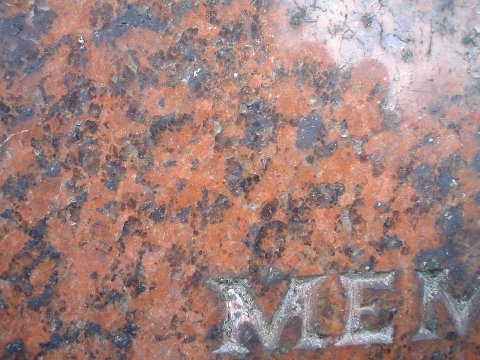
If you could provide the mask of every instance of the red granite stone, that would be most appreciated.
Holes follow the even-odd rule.
[[[433,1],[373,3],[301,1],[112,1],[8,0],[0,3],[0,252],[0,359],[203,359],[231,357],[212,353],[222,344],[223,303],[206,281],[220,277],[242,277],[251,282],[253,295],[268,319],[278,308],[291,276],[327,275],[318,291],[316,333],[335,339],[343,335],[348,314],[346,291],[339,278],[345,274],[364,275],[396,271],[394,291],[363,291],[365,302],[379,306],[379,316],[362,318],[365,328],[394,327],[393,343],[384,345],[330,346],[320,350],[293,350],[300,336],[300,322],[290,321],[282,336],[281,346],[273,352],[266,351],[252,332],[244,336],[250,358],[321,359],[475,359],[480,357],[480,321],[474,312],[468,336],[458,336],[444,305],[436,304],[439,340],[412,341],[420,325],[422,291],[418,273],[432,274],[447,270],[449,290],[457,297],[473,295],[479,289],[480,119],[480,8],[476,1]],[[267,280],[272,268],[277,278]]]

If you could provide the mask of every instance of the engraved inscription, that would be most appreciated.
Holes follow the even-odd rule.
[[[240,338],[246,326],[251,326],[257,334],[265,350],[274,350],[279,347],[281,335],[288,321],[295,317],[301,318],[301,337],[295,347],[301,349],[318,349],[327,346],[327,340],[319,338],[311,329],[314,316],[314,302],[318,288],[325,280],[324,276],[302,278],[292,278],[287,292],[269,324],[265,320],[263,314],[258,308],[251,294],[250,285],[246,279],[232,278],[213,280],[209,281],[210,286],[218,292],[220,299],[224,302],[226,312],[225,321],[223,325],[224,344],[213,352],[218,353],[243,354],[250,351],[240,343]]]
[[[458,335],[463,336],[467,336],[471,323],[480,309],[480,290],[478,289],[467,299],[455,299],[449,292],[446,287],[446,283],[448,272],[445,270],[436,275],[431,275],[423,273],[419,273],[422,291],[421,319],[420,326],[413,340],[422,340],[437,339],[441,338],[437,334],[437,328],[434,302],[439,301],[444,304],[451,320]]]
[[[392,343],[393,339],[393,327],[390,325],[375,332],[366,330],[361,330],[361,315],[369,315],[376,316],[376,311],[374,306],[362,307],[362,297],[361,290],[366,289],[389,290],[393,291],[394,272],[385,274],[361,276],[341,276],[341,281],[347,291],[348,304],[347,305],[347,321],[344,334],[336,344],[336,346],[353,345],[382,344]]]
[[[242,343],[242,336],[247,329],[253,329],[265,351],[274,351],[280,347],[282,334],[288,322],[294,318],[301,320],[300,338],[293,348],[307,350],[322,349],[330,345],[339,346],[362,346],[378,344],[392,344],[394,340],[394,323],[385,325],[378,329],[365,329],[363,316],[378,316],[377,308],[379,304],[365,305],[364,291],[369,290],[394,292],[397,272],[386,273],[350,274],[340,275],[340,281],[344,288],[344,295],[346,299],[345,316],[345,327],[341,336],[321,337],[314,330],[316,319],[315,308],[320,286],[325,282],[327,276],[292,277],[287,290],[277,309],[268,322],[255,301],[249,281],[244,278],[227,277],[208,280],[210,287],[216,291],[224,308],[224,312],[222,328],[223,342],[214,352],[238,355],[249,353],[249,349]],[[416,276],[418,280],[419,292],[422,296],[418,312],[419,317],[417,331],[413,337],[414,341],[439,339],[437,319],[437,304],[442,304],[446,309],[454,329],[459,336],[467,336],[470,328],[480,309],[480,288],[459,298],[452,295],[447,283],[448,270],[445,270],[435,274],[418,272]]]

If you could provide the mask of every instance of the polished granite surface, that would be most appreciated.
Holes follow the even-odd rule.
[[[137,1],[115,0],[0,0],[0,349],[0,359],[228,359],[480,359],[480,85],[480,4],[474,0],[363,1],[309,0],[221,0]],[[237,349],[226,347],[233,305],[243,310],[241,277],[257,307],[272,324],[294,312],[278,312],[296,280],[308,276],[326,276],[304,296],[315,295],[309,335],[326,341],[325,346],[294,348],[303,333],[302,314],[285,323],[277,343],[255,327],[252,309],[241,312]],[[390,276],[382,286],[354,293],[350,279],[377,278]],[[354,294],[361,294],[358,305],[375,305],[377,313],[360,313],[352,324]],[[370,332],[362,341],[344,342],[347,332]],[[386,327],[393,331],[380,342],[373,336]],[[423,323],[436,338],[421,337]],[[225,292],[237,296],[236,301],[222,295],[222,286],[231,286]]]

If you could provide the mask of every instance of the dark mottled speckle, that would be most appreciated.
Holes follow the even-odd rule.
[[[5,348],[5,352],[8,354],[13,355],[11,354],[21,353],[25,351],[25,346],[24,342],[20,339],[16,339],[6,344]]]
[[[297,135],[296,144],[297,148],[307,149],[313,147],[316,141],[320,140],[321,138],[325,136],[326,129],[325,128],[322,117],[318,116],[314,111],[305,117],[301,117],[298,123]]]
[[[309,184],[309,191],[308,200],[315,206],[321,208],[328,208],[332,207],[337,204],[338,199],[344,194],[345,188],[343,184],[339,183],[335,183],[331,184],[327,183],[323,183],[319,184]]]
[[[437,217],[436,223],[440,228],[447,238],[455,235],[462,229],[464,222],[464,217],[462,211],[458,207],[454,206],[449,208],[442,212],[438,218]]]
[[[396,234],[392,236],[385,236],[381,238],[377,245],[377,251],[381,252],[388,251],[396,250],[401,248],[403,244],[401,240],[400,241]]]

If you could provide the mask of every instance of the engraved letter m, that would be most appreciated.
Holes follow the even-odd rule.
[[[289,320],[296,317],[301,319],[301,338],[294,347],[298,349],[316,349],[326,347],[328,340],[318,337],[312,329],[314,318],[314,303],[318,287],[324,282],[325,276],[318,277],[292,278],[288,289],[278,308],[272,317],[270,324],[267,323],[261,311],[258,307],[251,294],[251,289],[248,280],[240,278],[225,278],[209,280],[209,284],[218,294],[220,299],[225,305],[225,316],[223,324],[223,343],[214,353],[244,354],[250,352],[241,342],[242,333],[248,325],[254,330],[264,348],[271,351],[279,347],[281,335]]]

